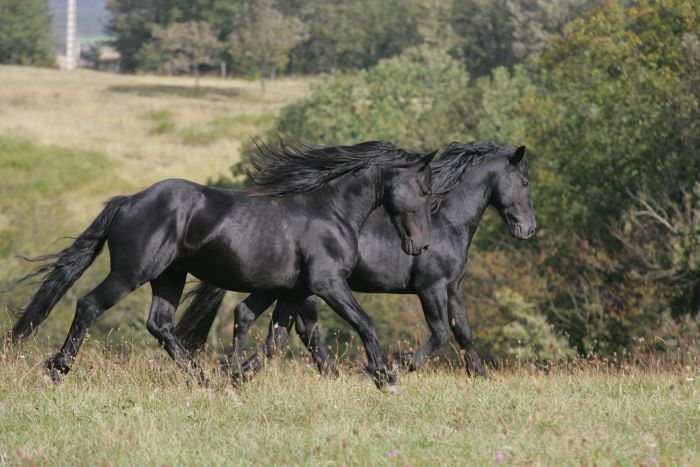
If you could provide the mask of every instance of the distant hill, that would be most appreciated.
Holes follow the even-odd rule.
[[[77,0],[77,30],[80,41],[94,41],[105,37],[104,29],[108,19],[108,12],[106,6],[108,0]],[[54,38],[54,44],[58,50],[63,50],[65,46],[66,18],[67,11],[67,0],[49,0],[49,6],[52,17],[52,27]]]

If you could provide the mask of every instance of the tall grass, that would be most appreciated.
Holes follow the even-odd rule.
[[[462,370],[442,368],[400,375],[401,394],[394,396],[377,391],[368,378],[353,368],[344,368],[339,379],[322,379],[304,358],[274,361],[257,377],[237,391],[213,370],[213,360],[202,360],[211,381],[209,389],[201,388],[177,369],[161,349],[143,350],[127,356],[94,343],[79,358],[73,371],[58,385],[50,382],[39,366],[45,351],[8,349],[0,357],[0,462],[48,464],[179,464],[252,465],[256,464],[481,465],[493,463],[555,465],[593,464],[602,465],[696,465],[700,460],[700,384],[698,368],[675,366],[656,371],[634,367],[612,369],[580,364],[548,373],[536,369],[494,370],[487,379],[468,379]]]

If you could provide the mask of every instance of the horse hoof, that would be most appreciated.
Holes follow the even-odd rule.
[[[477,366],[472,367],[468,365],[466,369],[467,369],[467,375],[470,377],[481,378],[485,378],[487,377],[487,373],[483,365],[480,364]]]
[[[241,388],[245,383],[249,382],[252,378],[251,372],[243,370],[238,370],[240,371],[233,372],[231,376],[233,384],[235,388]]]
[[[60,382],[63,376],[69,372],[69,367],[66,359],[64,355],[59,352],[51,358],[47,359],[44,364],[44,366],[48,372],[53,382],[56,383]]]

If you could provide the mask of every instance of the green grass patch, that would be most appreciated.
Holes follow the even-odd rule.
[[[260,115],[233,115],[217,117],[202,127],[192,127],[184,129],[180,134],[181,139],[185,144],[192,145],[207,145],[221,139],[241,140],[253,136],[263,134],[273,126],[277,114],[268,112]]]
[[[36,246],[36,242],[49,232],[53,235],[57,235],[57,230],[46,227],[60,224],[65,216],[65,207],[61,200],[61,195],[107,174],[112,167],[112,163],[104,154],[94,151],[82,151],[53,146],[39,145],[29,141],[0,135],[0,215],[0,259],[18,251],[23,247],[30,245]],[[0,283],[2,278],[0,271]]]
[[[635,369],[613,372],[585,369],[547,375],[523,370],[493,372],[489,379],[468,379],[462,371],[431,370],[399,375],[400,395],[388,395],[377,391],[366,376],[346,368],[338,379],[318,378],[314,369],[299,358],[274,362],[237,393],[226,378],[215,375],[209,359],[201,359],[212,381],[208,390],[191,383],[161,349],[141,350],[126,358],[109,352],[92,342],[60,386],[49,383],[38,364],[49,349],[36,353],[5,351],[0,373],[0,458],[3,462],[68,465],[85,464],[150,465],[194,464],[207,465],[446,465],[491,465],[502,459],[503,465],[696,465],[700,460],[698,439],[700,387],[697,370],[656,371]]]
[[[49,202],[62,193],[77,187],[81,184],[104,174],[112,167],[107,156],[96,151],[84,151],[52,146],[39,145],[29,141],[5,136],[0,136],[0,194],[0,206],[4,212],[14,212],[21,208],[40,199],[49,198]]]
[[[174,132],[176,129],[176,125],[173,119],[173,113],[168,110],[154,110],[146,113],[145,118],[151,122],[151,128],[149,133],[153,135],[160,135]]]
[[[128,94],[143,97],[170,97],[200,99],[206,98],[211,99],[219,99],[224,98],[246,100],[248,93],[245,89],[234,87],[220,87],[202,86],[195,88],[193,78],[191,85],[183,84],[178,85],[160,84],[141,84],[119,85],[112,86],[107,89],[110,92]]]
[[[52,243],[59,237],[78,233],[86,226],[73,227],[74,218],[66,203],[65,194],[108,176],[113,169],[113,164],[104,154],[94,151],[85,151],[37,144],[30,141],[0,135],[0,229],[0,290],[31,270],[33,266],[11,257],[16,254],[34,255],[63,248],[67,245],[67,241]],[[31,289],[18,289],[0,295],[0,325],[11,318],[3,305],[11,303],[17,305],[24,302]],[[73,293],[69,293],[61,306],[74,299]]]

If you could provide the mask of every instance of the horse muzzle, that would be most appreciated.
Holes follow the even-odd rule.
[[[536,228],[536,223],[510,223],[509,227],[511,235],[516,238],[525,240],[531,238],[535,234]]]
[[[430,244],[426,242],[416,242],[413,238],[406,234],[402,236],[402,248],[405,253],[413,256],[417,256],[428,250]]]

